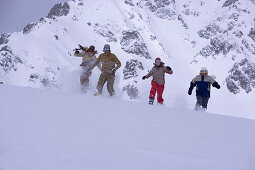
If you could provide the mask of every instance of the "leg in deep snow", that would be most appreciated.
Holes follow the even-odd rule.
[[[207,106],[209,99],[209,97],[205,97],[197,96],[196,95],[197,101],[195,108],[196,111],[203,109],[203,110],[207,110]]]
[[[80,78],[80,82],[82,87],[82,91],[86,92],[89,87],[89,77],[91,76],[92,72],[87,70],[83,69],[83,73],[82,71]]]
[[[104,85],[107,80],[105,76],[102,74],[101,74],[99,78],[99,80],[97,86],[98,94],[102,95],[100,94],[102,94],[102,90]]]
[[[160,85],[158,85],[157,92],[157,100],[159,104],[163,104],[164,100],[162,97],[164,89],[164,84]]]

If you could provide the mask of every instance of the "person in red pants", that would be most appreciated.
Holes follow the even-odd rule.
[[[150,72],[145,76],[142,77],[143,81],[144,80],[150,77],[150,76],[154,76],[153,77],[151,84],[152,85],[149,98],[149,104],[153,105],[155,97],[156,91],[157,93],[157,100],[159,104],[163,104],[164,100],[162,97],[164,89],[165,79],[165,73],[172,74],[173,74],[172,68],[168,66],[164,66],[164,63],[160,61],[162,60],[160,58],[156,58],[155,61],[154,66]]]

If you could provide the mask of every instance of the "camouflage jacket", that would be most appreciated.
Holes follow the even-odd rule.
[[[121,63],[117,57],[113,54],[112,53],[106,54],[104,53],[100,55],[99,56],[96,61],[92,67],[92,69],[101,62],[102,64],[102,73],[109,74],[115,73],[114,72],[121,67]],[[115,69],[115,71],[113,70]]]

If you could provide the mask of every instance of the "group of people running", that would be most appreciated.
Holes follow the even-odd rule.
[[[100,69],[101,73],[97,85],[97,91],[94,95],[101,95],[104,84],[107,82],[107,89],[110,96],[114,96],[114,88],[113,88],[115,77],[115,72],[121,67],[121,63],[115,54],[111,53],[110,46],[109,44],[105,44],[103,49],[103,53],[96,57],[97,52],[92,44],[89,48],[86,47],[78,49],[75,49],[74,55],[78,57],[82,57],[82,65],[81,63],[82,72],[80,78],[81,85],[82,87],[82,91],[86,92],[89,86],[89,78],[92,73],[93,68],[96,66]],[[196,87],[196,96],[197,100],[195,110],[206,110],[208,102],[210,97],[210,93],[211,85],[216,88],[220,90],[220,86],[214,79],[214,78],[208,75],[208,70],[204,67],[202,67],[199,74],[191,81],[188,93],[190,96],[194,87]],[[150,72],[146,75],[142,77],[143,80],[147,79],[152,76],[151,87],[149,98],[149,104],[153,105],[156,93],[157,93],[157,101],[159,104],[163,104],[164,100],[162,96],[163,95],[165,80],[165,73],[169,74],[173,74],[173,69],[169,66],[165,66],[164,62],[162,62],[160,58],[156,58],[153,67]]]

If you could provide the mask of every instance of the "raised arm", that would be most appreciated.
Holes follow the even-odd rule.
[[[83,57],[85,53],[82,51],[83,52],[79,52],[78,50],[74,52],[74,56],[79,57]]]
[[[165,72],[169,74],[173,74],[173,71],[171,67],[167,66],[165,67],[164,68]]]

